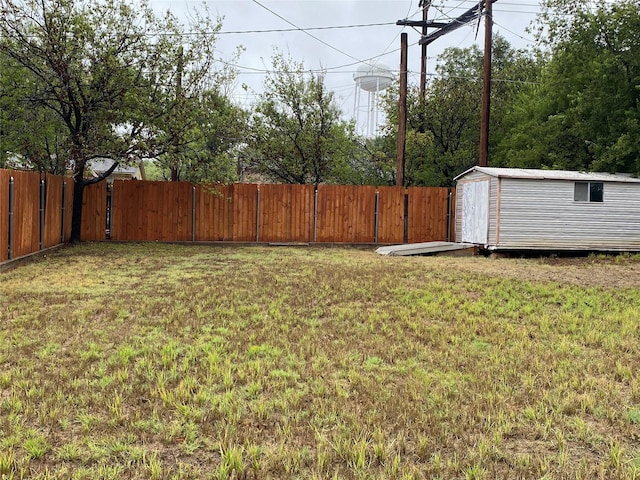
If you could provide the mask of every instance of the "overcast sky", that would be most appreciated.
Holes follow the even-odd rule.
[[[420,62],[419,32],[413,28],[394,25],[400,19],[420,20],[423,14],[417,0],[206,0],[210,13],[224,18],[222,32],[217,43],[220,58],[230,58],[238,44],[246,48],[238,61],[239,71],[238,83],[249,86],[248,92],[240,88],[236,89],[236,100],[248,106],[255,100],[255,93],[261,91],[266,71],[271,68],[271,59],[275,47],[310,70],[325,69],[327,86],[334,92],[338,104],[348,117],[354,116],[355,94],[356,90],[353,75],[361,62],[377,60],[397,74],[400,60],[400,34],[407,31],[409,40],[409,82],[417,84],[419,80]],[[494,32],[499,32],[516,48],[524,48],[532,41],[525,29],[535,18],[538,8],[538,0],[498,0],[494,5]],[[428,74],[435,73],[436,57],[447,47],[470,47],[475,41],[482,49],[484,29],[481,25],[476,39],[477,24],[465,26],[437,40],[429,47]],[[476,0],[433,0],[429,13],[429,20],[450,21],[476,4]],[[170,10],[179,17],[184,17],[189,10],[199,9],[202,4],[201,0],[151,0],[151,5],[158,11]],[[290,30],[275,32],[263,32],[266,30]],[[364,97],[361,104],[366,104]]]

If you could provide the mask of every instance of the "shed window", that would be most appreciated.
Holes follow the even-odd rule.
[[[574,201],[579,202],[603,202],[603,196],[604,186],[603,182],[575,182],[574,189]]]

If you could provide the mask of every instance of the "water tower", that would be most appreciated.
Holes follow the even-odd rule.
[[[389,68],[380,63],[362,64],[357,70],[353,77],[356,84],[355,90],[354,109],[357,124],[360,124],[361,115],[366,107],[366,129],[365,131],[368,136],[373,137],[378,123],[378,94],[389,86],[395,78]],[[363,92],[366,92],[367,96],[366,105],[362,106],[362,100]]]

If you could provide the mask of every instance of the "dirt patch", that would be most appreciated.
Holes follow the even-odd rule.
[[[636,257],[611,256],[611,257],[561,258],[550,257],[538,258],[495,258],[475,257],[467,259],[446,259],[447,263],[454,269],[486,275],[506,277],[532,281],[545,281],[589,287],[599,287],[615,289],[628,289],[640,287],[640,260]]]

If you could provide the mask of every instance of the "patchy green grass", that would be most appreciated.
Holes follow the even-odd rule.
[[[293,478],[466,479],[523,478],[570,479],[631,479],[640,477],[640,320],[639,261],[637,257],[593,257],[581,260],[495,260],[480,258],[384,258],[366,250],[340,249],[91,244],[62,250],[0,274],[0,478],[81,479]]]

